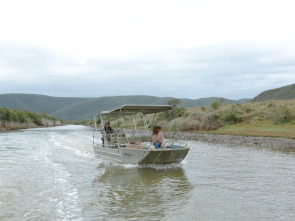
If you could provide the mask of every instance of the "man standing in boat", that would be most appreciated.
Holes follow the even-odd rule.
[[[110,133],[114,133],[114,131],[110,126],[110,122],[106,122],[104,126],[104,129],[105,133],[109,134]]]
[[[116,132],[110,127],[110,122],[107,121],[104,126],[104,128],[102,132],[104,135],[104,133],[109,134]],[[102,136],[101,141],[102,139],[102,143],[104,146],[104,136]]]

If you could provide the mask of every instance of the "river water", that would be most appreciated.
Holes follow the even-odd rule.
[[[207,220],[294,220],[295,214],[295,153],[256,147],[215,143],[189,142],[191,149],[187,157],[182,163],[173,165],[144,167],[139,166],[115,164],[96,157],[92,148],[92,129],[84,126],[65,126],[59,127],[23,130],[0,134],[0,220]]]

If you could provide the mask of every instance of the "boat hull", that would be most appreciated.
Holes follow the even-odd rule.
[[[120,163],[127,164],[165,164],[178,163],[182,161],[186,156],[190,148],[177,148],[173,149],[169,148],[157,149],[153,150],[147,149],[142,149],[116,148],[108,148],[100,146],[94,146],[94,150],[97,156]]]

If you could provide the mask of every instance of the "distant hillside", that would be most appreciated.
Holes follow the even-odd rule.
[[[290,84],[292,85],[285,86],[280,88],[268,90],[261,93],[257,96],[252,99],[251,101],[254,102],[260,102],[270,100],[284,100],[295,99],[295,84]]]
[[[24,94],[0,94],[0,107],[19,109],[34,111],[41,113],[43,112],[58,119],[69,120],[79,120],[92,119],[94,115],[98,114],[103,110],[108,110],[127,104],[151,104],[156,105],[167,104],[169,100],[176,99],[172,97],[161,97],[137,95],[135,96],[115,96],[95,98],[88,98],[54,97],[42,95]],[[209,106],[213,101],[217,101],[220,97],[210,97],[212,98],[190,99],[181,99],[181,106],[186,108],[191,107]],[[250,100],[249,99],[235,100],[224,99],[224,103],[244,103]]]
[[[15,109],[20,109],[32,111],[35,111],[39,113],[45,112],[46,113],[51,113],[59,109],[63,108],[72,104],[77,103],[83,101],[88,98],[72,98],[66,97],[68,98],[60,97],[54,97],[42,95],[28,94],[0,94],[0,107],[3,107]]]

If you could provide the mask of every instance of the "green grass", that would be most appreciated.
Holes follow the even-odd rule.
[[[209,133],[220,134],[226,134],[239,135],[250,136],[271,137],[275,137],[290,138],[295,139],[295,126],[294,124],[290,124],[274,125],[272,122],[268,121],[264,121],[260,122],[257,122],[250,124],[241,123],[222,127],[214,131],[210,131]]]
[[[295,100],[277,100],[275,101],[257,102],[253,103],[235,104],[224,104],[212,105],[205,108],[199,107],[191,108],[187,108],[182,116],[176,119],[180,131],[188,132],[218,134],[225,134],[249,136],[276,137],[290,138],[295,139]],[[163,117],[156,119],[155,125],[156,124],[163,126],[165,123],[165,118]],[[147,116],[147,121],[152,122],[152,116]],[[175,130],[175,127],[168,126],[167,130]],[[129,120],[132,125],[132,120],[130,119],[125,121],[127,125]],[[136,127],[141,130],[141,124]],[[116,124],[115,122],[110,125]]]

